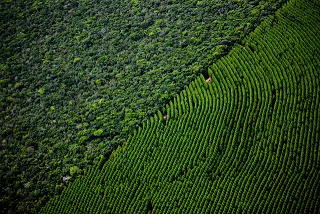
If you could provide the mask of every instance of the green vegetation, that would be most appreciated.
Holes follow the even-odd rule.
[[[33,0],[2,0],[0,4],[0,175],[0,206],[3,213],[9,212],[21,213],[34,212],[52,196],[61,192],[63,188],[86,170],[89,166],[99,162],[102,154],[107,159],[113,150],[124,143],[130,133],[172,99],[174,94],[180,91],[217,59],[226,54],[234,44],[239,42],[263,20],[278,9],[285,0],[270,0],[266,1],[252,0],[205,0],[201,1],[169,0],[104,1],[94,0],[37,1]]]
[[[39,213],[192,213],[317,213],[320,209],[320,151],[319,147],[320,119],[320,2],[312,0],[292,0],[274,16],[268,19],[240,45],[236,46],[229,55],[216,62],[209,71],[211,82],[200,76],[166,106],[167,119],[159,112],[149,120],[130,137],[125,145],[113,153],[105,164],[92,167],[86,174],[66,188],[60,196],[54,197]]]

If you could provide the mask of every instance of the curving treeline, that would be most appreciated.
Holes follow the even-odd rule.
[[[245,40],[243,45],[238,45],[225,57],[220,60],[209,69],[210,80],[200,76],[166,106],[165,116],[160,111],[130,137],[125,145],[114,153],[105,164],[102,158],[100,163],[63,191],[61,195],[50,200],[40,213],[222,213],[315,213],[320,210],[320,151],[319,147],[320,115],[320,2],[312,0],[290,0],[275,16],[268,19]]]

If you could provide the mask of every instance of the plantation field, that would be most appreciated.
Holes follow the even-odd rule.
[[[100,155],[109,156],[114,149],[123,144],[130,133],[160,109],[187,85],[219,58],[224,55],[267,17],[275,12],[285,0],[270,0],[266,1],[252,0],[205,0],[201,1],[187,0],[129,0],[119,1],[83,0],[47,1],[25,0],[2,0],[0,4],[0,171],[0,207],[5,207],[0,212],[34,213],[52,196],[61,192],[65,187],[90,166],[97,163]]]
[[[127,142],[113,153],[107,161],[103,158],[83,176],[63,191],[61,195],[54,197],[39,213],[212,213],[317,213],[320,209],[320,151],[319,147],[320,119],[320,2],[313,0],[290,0],[276,15],[266,20],[248,37],[225,57],[213,64],[208,73],[211,80],[201,75],[169,103],[163,112],[159,111],[128,138]]]

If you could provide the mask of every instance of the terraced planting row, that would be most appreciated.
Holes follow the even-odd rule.
[[[310,0],[292,0],[273,17],[264,22],[243,44],[234,48],[229,55],[218,61],[209,71],[209,77],[200,76],[168,104],[164,113],[159,112],[131,136],[125,145],[114,152],[105,164],[103,158],[101,162],[63,191],[61,195],[50,200],[40,213],[227,213],[243,212],[254,213],[316,213],[320,208],[319,200],[320,158],[319,140],[320,126],[320,77],[320,6],[319,2]]]

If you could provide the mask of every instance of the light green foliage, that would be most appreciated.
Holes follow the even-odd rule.
[[[186,30],[185,29],[182,33],[184,36],[187,35],[188,31]]]
[[[259,15],[260,11],[259,9],[254,9],[252,10],[251,10],[250,14],[251,12],[251,14],[256,16]]]
[[[80,59],[82,58],[74,58],[73,62],[76,63],[82,60]]]
[[[170,102],[163,113],[169,115],[165,121],[159,112],[128,138],[126,146],[119,147],[103,165],[104,159],[100,157],[101,162],[47,204],[40,213],[204,213],[318,213],[319,209],[320,149],[319,145],[320,113],[320,28],[320,1],[306,0],[290,0],[285,7],[264,22],[241,45],[237,45],[228,55],[212,65],[209,71],[211,82],[200,76]],[[131,117],[132,111],[128,110],[125,115]]]
[[[137,4],[136,5],[140,4],[140,1],[138,0],[131,0],[133,4]]]
[[[101,136],[103,132],[103,131],[102,127],[101,129],[99,129],[94,132],[94,136]]]
[[[80,170],[78,166],[72,166],[70,169],[70,175],[73,176],[78,173],[79,173]]]
[[[44,94],[45,90],[43,88],[39,88],[41,89],[38,89],[38,91],[41,95]]]

